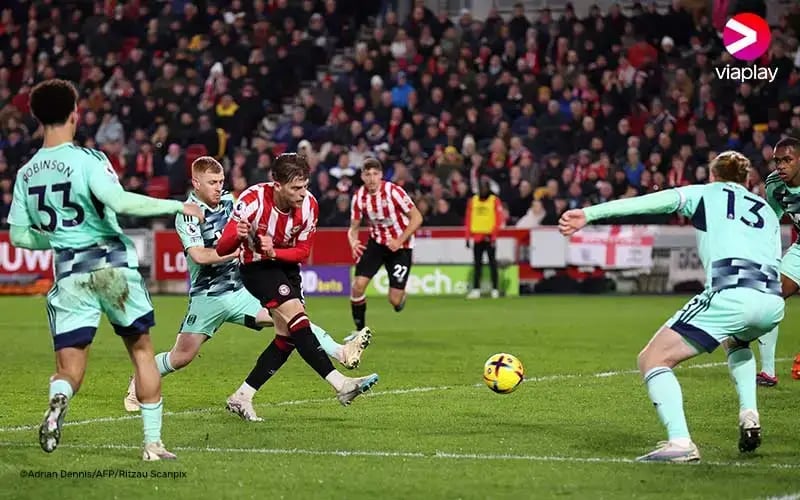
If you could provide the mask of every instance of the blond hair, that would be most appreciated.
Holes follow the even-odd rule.
[[[750,161],[744,154],[734,151],[725,151],[712,160],[710,164],[710,169],[716,179],[721,181],[734,182],[742,184],[746,182],[751,165]]]
[[[223,172],[223,167],[216,159],[210,156],[201,156],[194,160],[191,165],[192,175],[202,174],[208,172],[217,174]]]

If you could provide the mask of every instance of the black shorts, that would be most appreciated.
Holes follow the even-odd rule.
[[[267,308],[274,308],[290,300],[295,299],[303,300],[302,291],[302,283],[299,264],[288,263],[270,260],[249,263],[241,266],[240,271],[244,287]]]
[[[389,284],[390,288],[404,290],[407,282],[412,264],[412,249],[400,249],[395,252],[390,251],[387,246],[379,244],[374,239],[369,239],[364,252],[356,265],[355,275],[366,277],[370,279],[374,276],[383,264],[388,274]]]

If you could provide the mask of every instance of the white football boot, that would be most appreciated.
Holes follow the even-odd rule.
[[[227,410],[240,416],[244,421],[258,422],[263,421],[263,418],[258,417],[253,407],[252,400],[248,400],[233,393],[226,401],[226,408]]]
[[[671,441],[661,441],[655,450],[645,455],[638,457],[635,461],[644,462],[675,462],[679,463],[692,462],[700,461],[700,455],[697,446],[691,441],[688,446],[683,446]]]
[[[354,338],[343,345],[342,352],[343,359],[341,362],[343,366],[349,369],[354,369],[358,367],[360,363],[361,356],[364,350],[370,345],[372,333],[368,326],[356,333]]]
[[[377,374],[374,373],[365,377],[355,378],[347,378],[347,379],[341,390],[337,391],[337,398],[343,406],[349,406],[353,399],[362,394],[368,391],[377,383],[379,378]]]
[[[131,377],[129,385],[126,396],[123,401],[124,405],[126,411],[131,412],[135,412],[140,410],[140,402],[139,402],[136,394],[135,377]]]

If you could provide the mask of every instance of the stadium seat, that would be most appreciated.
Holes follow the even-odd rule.
[[[199,157],[207,155],[207,149],[205,145],[201,144],[192,144],[187,147],[186,152],[186,163],[187,173],[191,179],[191,166],[194,161]]]
[[[169,198],[169,180],[168,176],[157,176],[151,178],[148,183],[146,189],[146,194],[152,197],[164,199]]]

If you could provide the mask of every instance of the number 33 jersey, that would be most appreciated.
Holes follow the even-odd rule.
[[[99,200],[120,190],[118,177],[105,154],[96,150],[78,147],[67,142],[58,146],[40,149],[17,173],[9,224],[33,228],[46,234],[55,253],[55,273],[57,278],[77,272],[87,272],[105,267],[138,267],[138,257],[133,242],[123,234],[115,213]]]

